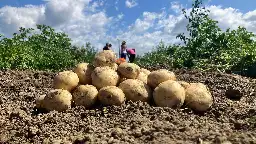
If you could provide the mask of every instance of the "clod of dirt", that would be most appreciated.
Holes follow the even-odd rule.
[[[29,137],[33,137],[37,134],[38,130],[36,127],[29,127],[28,134]]]
[[[242,94],[240,90],[236,89],[233,89],[231,88],[227,90],[225,94],[227,97],[228,98],[232,100],[240,100],[242,98]]]

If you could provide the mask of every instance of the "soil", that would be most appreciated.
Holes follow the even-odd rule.
[[[125,143],[158,143],[172,143],[189,144],[198,143],[203,144],[210,143],[235,144],[241,143],[252,144],[256,143],[256,117],[255,80],[235,75],[224,74],[213,72],[203,72],[183,70],[173,70],[179,80],[183,80],[189,82],[201,82],[207,85],[214,98],[214,102],[211,108],[205,113],[196,113],[185,107],[179,109],[163,108],[157,107],[153,104],[149,104],[140,102],[132,102],[128,101],[121,106],[110,106],[106,107],[100,106],[89,109],[82,107],[73,107],[65,112],[58,112],[54,111],[43,113],[35,109],[35,98],[47,93],[52,87],[52,80],[55,73],[39,71],[19,71],[9,70],[0,72],[0,143],[93,143],[116,143],[120,144]]]

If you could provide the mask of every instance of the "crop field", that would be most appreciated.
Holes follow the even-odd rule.
[[[231,75],[212,72],[204,72],[184,70],[179,70],[172,70],[179,80],[190,82],[200,82],[205,84],[209,89],[213,97],[213,103],[210,109],[202,113],[195,112],[185,107],[174,109],[166,107],[158,107],[153,103],[127,101],[120,106],[103,106],[99,104],[89,109],[82,106],[73,106],[65,112],[61,112],[53,111],[47,112],[37,111],[35,99],[53,89],[53,81],[56,73],[52,72],[36,71],[24,71],[8,70],[0,72],[1,79],[0,84],[0,115],[1,119],[0,124],[0,139],[1,143],[97,143],[225,143],[256,143],[256,104],[255,93],[254,89],[255,85],[255,80],[235,75]],[[160,67],[150,67],[151,71],[158,69]]]
[[[106,144],[110,143],[123,144],[177,144],[256,144],[256,93],[255,89],[256,83],[256,35],[248,31],[243,27],[239,27],[235,30],[228,29],[224,31],[219,28],[216,21],[210,18],[207,10],[202,8],[199,0],[195,0],[190,15],[183,11],[184,16],[189,22],[186,28],[189,35],[181,34],[176,35],[185,45],[166,45],[161,41],[155,49],[141,56],[136,56],[134,63],[127,63],[118,58],[113,50],[98,51],[88,42],[83,46],[74,46],[66,33],[56,31],[49,26],[38,24],[36,28],[20,28],[19,33],[14,33],[12,38],[7,38],[0,34],[0,144],[32,143],[39,144],[68,144],[97,143]]]

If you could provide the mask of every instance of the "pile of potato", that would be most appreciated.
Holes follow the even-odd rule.
[[[104,105],[114,105],[121,106],[126,100],[148,102],[152,99],[158,107],[162,107],[179,108],[184,105],[196,111],[205,111],[209,109],[213,102],[213,98],[206,85],[199,83],[188,83],[184,81],[179,81],[173,72],[165,69],[161,69],[152,71],[142,68],[133,63],[124,62],[120,64],[116,62],[117,58],[114,52],[110,50],[105,50],[96,54],[92,64],[86,63],[81,63],[76,65],[73,70],[62,71],[56,74],[53,80],[53,89],[47,93],[47,94],[36,99],[36,104],[37,108],[43,108],[49,111],[55,110],[60,112],[68,109],[72,107],[72,103],[75,106],[83,106],[90,109],[97,101]]]

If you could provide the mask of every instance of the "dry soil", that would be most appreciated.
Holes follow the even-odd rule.
[[[46,113],[38,111],[35,107],[35,98],[48,92],[52,87],[52,80],[55,73],[36,71],[0,71],[0,143],[120,143],[141,143],[154,143],[158,144],[171,143],[189,144],[198,143],[223,143],[227,144],[232,143],[236,144],[241,143],[252,144],[256,143],[256,115],[255,80],[235,75],[222,74],[213,72],[204,73],[195,71],[179,70],[174,71],[179,80],[184,80],[188,82],[201,82],[206,84],[209,88],[214,98],[214,103],[208,111],[204,113],[196,113],[185,107],[179,109],[161,108],[154,105],[140,102],[127,102],[121,106],[110,106],[108,107],[98,106],[91,109],[86,109],[82,107],[74,107],[67,111],[62,113],[54,111]]]

